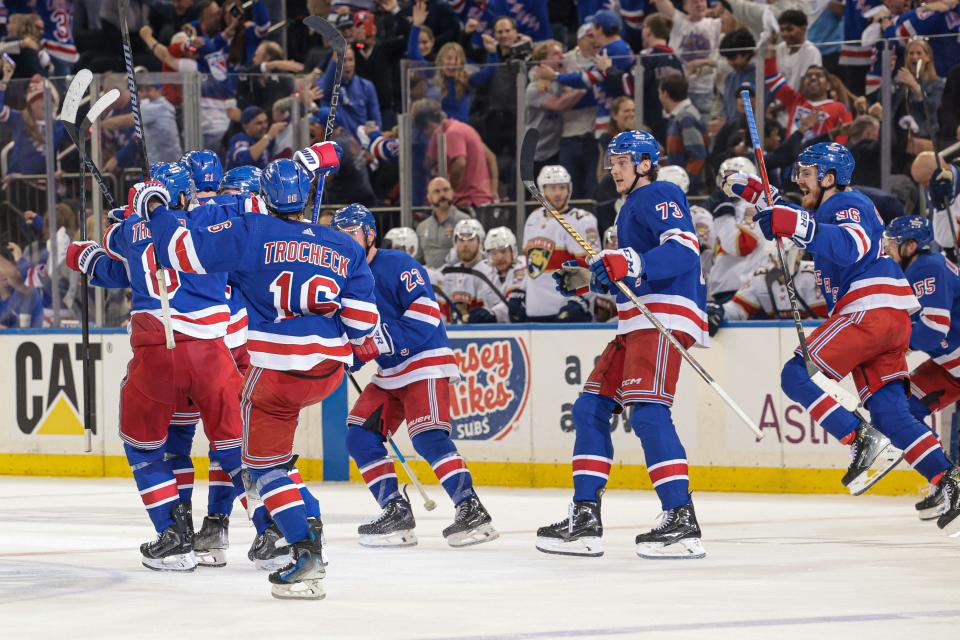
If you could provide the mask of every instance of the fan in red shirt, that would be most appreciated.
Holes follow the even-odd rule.
[[[789,113],[787,136],[798,128],[801,120],[816,111],[818,120],[811,132],[814,136],[820,136],[852,121],[852,115],[844,104],[830,98],[828,93],[830,88],[826,72],[822,67],[814,65],[809,67],[801,78],[799,92],[790,86],[785,77],[779,72],[775,56],[768,55],[765,61],[765,82],[768,90],[782,103]],[[846,145],[847,135],[837,135],[834,141]],[[774,50],[770,48],[771,55]]]

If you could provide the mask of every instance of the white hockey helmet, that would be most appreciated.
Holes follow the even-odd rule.
[[[460,221],[455,226],[453,235],[454,239],[461,237],[470,238],[476,236],[479,240],[481,247],[483,247],[486,234],[481,223],[474,218],[469,218]]]
[[[606,229],[603,235],[603,248],[606,249],[608,244],[614,247],[618,247],[618,238],[616,225],[612,225]]]
[[[729,173],[740,172],[755,175],[757,171],[756,167],[752,161],[747,158],[737,156],[729,158],[721,163],[717,171],[716,180],[717,187],[722,189],[723,178]]]
[[[511,248],[515,257],[517,254],[517,244],[515,235],[508,227],[504,226],[492,228],[486,235],[483,247],[486,253],[494,249]]]
[[[551,185],[562,184],[567,185],[572,191],[572,178],[566,169],[560,165],[546,165],[540,169],[537,179],[537,187],[543,193],[545,185]]]
[[[412,257],[415,257],[419,251],[419,239],[414,229],[407,227],[396,227],[391,229],[385,234],[384,239],[392,242],[392,248],[402,250]]]
[[[689,188],[690,180],[688,173],[681,167],[676,165],[668,165],[659,167],[658,172],[658,179],[664,181],[672,183],[676,185],[686,194]]]

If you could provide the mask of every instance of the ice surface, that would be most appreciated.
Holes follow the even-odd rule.
[[[138,545],[154,535],[131,479],[2,478],[0,496],[0,638],[36,638],[350,638],[404,639],[421,638],[702,638],[706,639],[785,638],[937,638],[941,632],[954,636],[960,616],[960,540],[946,538],[931,522],[918,521],[909,498],[698,493],[695,500],[708,557],[700,561],[645,561],[634,556],[633,536],[653,525],[660,510],[653,492],[608,492],[603,507],[606,555],[599,559],[558,557],[540,553],[533,548],[535,528],[565,518],[568,490],[480,488],[480,494],[502,536],[498,541],[466,549],[449,549],[439,533],[452,519],[453,508],[437,486],[427,487],[440,506],[429,514],[414,497],[419,547],[401,550],[364,549],[356,544],[356,526],[379,512],[365,487],[356,484],[318,483],[310,485],[321,501],[330,558],[323,602],[290,602],[271,599],[265,573],[256,571],[245,555],[254,534],[238,504],[232,518],[228,567],[178,575],[152,572],[140,566]],[[198,481],[194,498],[196,526],[201,522],[207,487]]]

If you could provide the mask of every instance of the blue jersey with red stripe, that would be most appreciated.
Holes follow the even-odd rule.
[[[663,181],[656,181],[637,188],[629,194],[617,218],[618,245],[622,249],[630,247],[642,257],[642,273],[640,279],[626,278],[626,283],[661,323],[669,330],[685,333],[704,346],[708,343],[708,326],[705,312],[706,288],[701,269],[699,244],[686,196],[676,185]],[[617,288],[618,335],[653,326],[621,291]]]
[[[415,381],[432,378],[459,379],[459,372],[449,344],[429,277],[424,266],[413,259],[406,252],[397,250],[378,250],[370,264],[376,283],[377,307],[381,318],[382,330],[393,351],[377,358],[379,369],[372,379],[377,386],[390,389],[403,387]]]
[[[249,325],[247,347],[253,366],[277,370],[310,370],[324,360],[338,360],[352,365],[353,359],[350,341],[359,342],[372,332],[379,320],[373,291],[374,283],[362,249],[347,235],[324,226],[307,224],[260,214],[245,214],[205,227],[183,227],[170,210],[160,206],[151,217],[149,225],[161,263],[185,274],[227,273],[246,296]]]
[[[40,46],[53,57],[68,63],[75,63],[79,57],[72,32],[73,22],[73,0],[7,0],[1,3],[11,13],[37,13],[43,22],[43,37]]]
[[[960,375],[960,269],[939,253],[920,253],[906,270],[905,274],[921,306],[921,310],[912,317],[911,349],[926,352],[939,364],[956,376]]]
[[[854,188],[834,194],[822,203],[814,215],[817,225],[813,239],[806,248],[814,257],[815,277],[822,290],[831,315],[846,314],[880,308],[903,309],[911,313],[920,307],[899,265],[883,253],[882,240],[884,224],[872,201]]]
[[[597,116],[595,122],[595,136],[599,138],[606,130],[610,117],[613,100],[620,95],[619,91],[614,94],[609,93],[605,84],[605,74],[595,67],[580,72],[562,73],[557,77],[557,82],[563,85],[578,88],[592,89],[598,105]],[[597,52],[604,52],[612,59],[613,67],[628,73],[633,65],[633,54],[627,42],[621,39],[617,39],[599,48]]]

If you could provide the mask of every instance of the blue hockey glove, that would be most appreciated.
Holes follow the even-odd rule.
[[[929,190],[931,202],[936,210],[946,210],[952,203],[956,196],[956,190],[954,184],[953,170],[949,169],[945,170],[941,168],[937,168],[932,175],[929,184]]]

